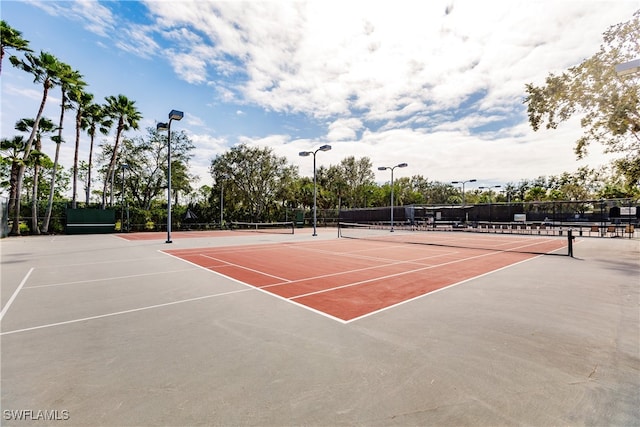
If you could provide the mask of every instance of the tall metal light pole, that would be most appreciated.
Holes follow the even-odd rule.
[[[168,136],[167,142],[168,152],[167,194],[167,238],[166,243],[172,243],[171,236],[171,201],[172,197],[171,192],[171,122],[174,120],[178,121],[182,119],[184,115],[183,111],[171,110],[168,116],[169,120],[168,123],[157,123],[157,130],[167,130]]]
[[[401,163],[392,167],[382,166],[377,169],[381,171],[386,170],[391,170],[391,205],[390,228],[390,232],[394,232],[394,177],[393,173],[395,168],[403,168],[409,165],[406,163]]]
[[[124,212],[125,190],[125,169],[126,169],[130,168],[128,164],[125,163],[120,165],[122,169],[122,184],[121,205],[121,232],[125,231],[124,230]]]
[[[299,152],[299,156],[307,157],[305,156],[313,155],[313,174],[314,190],[313,213],[313,232],[312,236],[317,236],[316,230],[317,226],[317,193],[316,170],[316,155],[318,151],[329,151],[332,147],[329,145],[324,145],[313,151],[303,151]]]
[[[489,191],[489,202],[491,205],[492,201],[491,198],[492,190],[490,189],[497,188],[501,188],[501,185],[496,185],[492,186],[479,186],[478,189],[488,189]]]
[[[489,221],[491,224],[492,220],[492,200],[491,195],[492,197],[492,190],[490,189],[497,188],[501,188],[501,185],[495,185],[493,186],[481,186],[477,188],[482,189],[488,189],[489,191]]]
[[[471,180],[459,181],[452,181],[452,184],[462,184],[462,200],[463,208],[466,204],[465,195],[465,184],[467,183],[474,182],[478,181],[475,179],[469,179]]]
[[[468,213],[463,209],[466,205],[465,192],[465,184],[471,182],[475,182],[478,180],[474,179],[469,179],[471,180],[457,181],[452,181],[452,184],[462,184],[462,203],[463,211],[465,211],[465,224],[467,220],[468,222]]]
[[[222,180],[226,179],[226,176],[222,175],[219,177],[220,193],[220,228],[222,231],[223,227],[224,217],[223,211],[224,213],[224,181]]]

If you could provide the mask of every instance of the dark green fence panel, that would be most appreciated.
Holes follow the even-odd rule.
[[[115,232],[115,210],[111,209],[67,209],[66,214],[67,219],[66,224],[66,234],[94,234],[111,233]]]

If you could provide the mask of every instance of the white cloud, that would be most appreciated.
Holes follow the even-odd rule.
[[[72,2],[57,3],[48,1],[28,0],[30,4],[46,11],[48,14],[56,16],[64,16],[77,22],[81,22],[86,29],[94,33],[102,36],[106,36],[112,33],[116,24],[116,20],[110,10],[110,9],[100,4],[96,1],[88,0],[76,0]]]
[[[248,107],[264,110],[270,120],[269,112],[301,113],[325,131],[301,140],[285,133],[299,125],[295,120],[269,128],[272,135],[243,136],[251,132],[239,125],[234,137],[218,138],[193,134],[198,151],[194,162],[204,179],[211,159],[237,141],[271,147],[300,168],[302,174],[311,174],[309,160],[298,157],[298,151],[309,150],[329,141],[334,148],[317,159],[323,164],[336,164],[350,155],[370,157],[375,165],[408,162],[410,167],[398,172],[398,176],[418,174],[445,181],[470,177],[505,181],[564,171],[584,163],[574,161],[573,146],[581,132],[577,119],[563,125],[556,131],[533,132],[529,127],[522,102],[526,82],[541,83],[548,73],[561,71],[596,53],[607,27],[630,19],[638,1],[516,0],[459,0],[362,2],[321,0],[299,1],[165,1],[147,0],[150,23],[133,25],[124,17],[113,16],[105,4],[87,1],[69,3],[31,2],[53,15],[67,16],[93,32],[112,39],[112,44],[130,53],[150,52],[153,60],[170,63],[177,78],[211,92],[207,105],[193,105],[187,124],[192,128],[217,129],[208,112],[229,103],[228,114],[241,119]],[[475,127],[505,122],[498,132],[474,134]],[[596,150],[587,160],[595,165],[607,159]],[[376,178],[383,182],[389,178],[383,172]],[[3,80],[3,97],[9,88]]]
[[[159,46],[150,34],[151,28],[146,26],[132,26],[132,27],[121,29],[121,37],[115,42],[117,47],[123,50],[137,55],[143,57],[149,58],[158,52]]]
[[[357,132],[363,128],[362,121],[356,118],[351,118],[347,119],[339,119],[329,124],[329,131],[327,135],[327,139],[331,141],[349,140],[353,140],[357,139]]]
[[[525,83],[543,78],[547,72],[565,68],[592,54],[604,30],[625,11],[633,12],[633,4],[619,4],[614,8],[612,2],[542,1],[537,2],[496,0],[485,2],[463,0],[451,4],[445,1],[425,2],[411,1],[366,3],[321,1],[299,2],[148,2],[149,7],[171,34],[185,24],[207,38],[211,51],[204,51],[198,43],[175,57],[174,67],[188,82],[201,83],[206,77],[206,64],[230,75],[242,69],[247,78],[227,90],[243,94],[245,100],[272,111],[303,113],[320,119],[354,117],[365,120],[387,122],[387,127],[419,123],[413,116],[457,106],[472,94],[484,92],[477,108],[490,109],[521,100]],[[328,140],[336,137],[336,129],[329,129]]]

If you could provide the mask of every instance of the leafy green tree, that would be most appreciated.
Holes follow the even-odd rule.
[[[549,74],[543,86],[537,86],[531,83],[526,85],[527,96],[524,101],[528,109],[529,122],[535,131],[544,125],[549,129],[555,129],[560,123],[580,114],[584,134],[576,141],[575,152],[578,158],[585,157],[589,144],[596,143],[602,144],[607,152],[624,154],[624,158],[615,164],[625,174],[634,186],[640,184],[640,120],[639,106],[640,98],[640,74],[629,76],[619,76],[614,69],[617,65],[640,57],[640,10],[635,12],[631,20],[611,27],[604,33],[604,42],[597,53],[559,75]]]
[[[364,203],[365,196],[364,192],[367,187],[373,184],[375,176],[373,172],[373,166],[369,157],[364,157],[357,159],[353,156],[349,156],[341,161],[339,168],[341,176],[346,188],[345,195],[347,206],[354,208],[361,207]]]
[[[121,151],[118,156],[118,164],[128,164],[128,174],[130,178],[127,183],[130,188],[131,196],[142,209],[149,210],[153,202],[159,198],[166,187],[167,165],[167,153],[166,133],[160,132],[155,128],[147,127],[147,137],[137,137],[123,140]],[[171,132],[172,160],[172,197],[178,206],[178,195],[180,191],[186,194],[191,192],[190,182],[195,179],[188,174],[188,165],[194,145],[185,132]]]
[[[224,177],[226,194],[229,194],[237,212],[252,221],[260,221],[269,220],[268,214],[276,201],[283,185],[290,181],[290,176],[297,172],[296,168],[288,164],[286,157],[276,157],[270,148],[251,147],[245,144],[240,144],[212,160],[210,171],[216,182]],[[225,196],[225,207],[227,205]]]
[[[23,155],[23,160],[27,160],[31,152],[33,143],[35,139],[46,102],[49,90],[53,87],[60,84],[60,76],[62,71],[61,62],[54,56],[45,52],[41,52],[39,56],[34,55],[30,53],[25,54],[26,61],[21,60],[14,56],[10,57],[10,62],[16,67],[34,75],[34,83],[42,83],[43,93],[39,108],[34,120],[34,125],[27,141]],[[23,162],[20,166],[17,181],[15,207],[12,228],[10,232],[11,235],[20,235],[19,223],[21,191],[26,162]]]
[[[2,166],[2,188],[9,188],[9,206],[14,206],[16,197],[16,186],[18,173],[20,166],[23,161],[21,154],[25,146],[25,141],[23,136],[16,136],[11,139],[3,138],[0,143],[0,151],[2,154],[0,157],[0,163]]]
[[[348,190],[348,184],[344,175],[343,169],[338,165],[332,165],[327,168],[325,174],[324,169],[318,169],[322,171],[320,175],[320,181],[324,187],[328,189],[333,197],[332,206],[341,210],[345,196]]]
[[[18,51],[31,52],[33,51],[29,48],[29,41],[23,38],[21,32],[13,28],[3,20],[0,21],[0,73],[6,49],[14,49]]]
[[[106,172],[104,181],[102,199],[102,209],[106,209],[106,195],[109,184],[113,184],[112,179],[114,175],[120,142],[123,132],[132,129],[138,129],[138,122],[142,119],[142,115],[135,106],[135,101],[130,100],[125,96],[121,94],[117,96],[110,96],[106,97],[105,111],[106,115],[117,121],[115,143],[112,150],[111,157]],[[111,204],[114,202],[111,199]]]
[[[546,200],[547,196],[547,191],[544,187],[535,186],[529,189],[528,189],[525,195],[525,201],[529,202],[532,201],[542,201]]]

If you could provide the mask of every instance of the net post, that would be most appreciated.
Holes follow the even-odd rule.
[[[573,242],[574,238],[572,232],[574,231],[571,229],[569,229],[567,233],[568,243],[568,255],[573,258]]]

